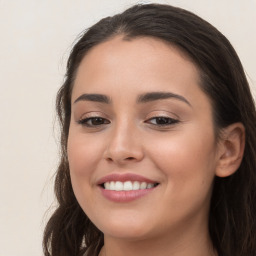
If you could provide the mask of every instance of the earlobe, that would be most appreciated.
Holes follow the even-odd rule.
[[[219,150],[219,157],[217,166],[216,171],[216,176],[221,177],[226,177],[231,175],[236,172],[240,165],[241,164],[244,152],[245,142],[245,129],[242,123],[235,123],[225,128],[222,133]]]

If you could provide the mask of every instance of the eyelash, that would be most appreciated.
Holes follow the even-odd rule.
[[[84,126],[90,127],[94,128],[92,127],[100,126],[105,124],[109,124],[111,122],[106,119],[101,117],[95,116],[96,117],[91,117],[82,119],[78,121],[78,124],[80,124]],[[95,122],[99,121],[100,120],[104,123],[97,124],[93,124],[93,121],[97,121]],[[90,123],[90,124],[88,123],[89,121]]]
[[[179,120],[164,116],[155,116],[157,117],[153,117],[145,121],[147,123],[152,120],[154,120],[154,119],[159,121],[163,121],[165,123],[156,124],[158,123],[151,123],[152,125],[162,127],[166,127],[171,126],[180,122]]]
[[[162,127],[166,127],[174,125],[180,122],[179,120],[168,117],[162,116],[155,116],[157,117],[153,117],[145,121],[145,123],[149,123],[155,126]],[[78,124],[91,128],[99,127],[103,125],[111,123],[110,122],[110,121],[104,118],[95,116],[96,117],[91,117],[82,119],[78,121]],[[155,120],[155,123],[151,123],[152,120]],[[93,125],[93,122],[97,122],[95,123]],[[100,123],[96,123],[99,122],[100,120]],[[160,120],[160,123],[156,123],[159,122]]]

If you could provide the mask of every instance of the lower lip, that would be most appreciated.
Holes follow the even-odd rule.
[[[111,201],[118,202],[128,202],[133,201],[142,197],[148,194],[153,191],[156,187],[155,187],[148,189],[135,190],[127,191],[121,191],[107,190],[101,187],[100,188],[101,192],[104,197]]]

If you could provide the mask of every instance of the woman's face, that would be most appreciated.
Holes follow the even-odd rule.
[[[152,38],[140,38],[127,41],[118,36],[93,48],[85,57],[79,67],[72,94],[72,110],[68,143],[68,156],[73,189],[79,203],[88,217],[105,235],[118,238],[138,239],[179,232],[183,230],[193,229],[195,233],[207,228],[209,206],[213,181],[217,164],[217,144],[215,139],[210,100],[199,87],[200,80],[197,68],[187,57],[174,47]]]

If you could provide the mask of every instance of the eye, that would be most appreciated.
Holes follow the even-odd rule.
[[[88,117],[90,118],[85,118],[78,121],[79,124],[89,127],[101,126],[102,125],[111,123],[110,122],[110,121],[104,118],[100,117]]]
[[[146,123],[148,123],[158,126],[168,126],[173,125],[179,122],[179,120],[171,118],[170,117],[158,116],[159,117],[154,117],[147,120]]]

